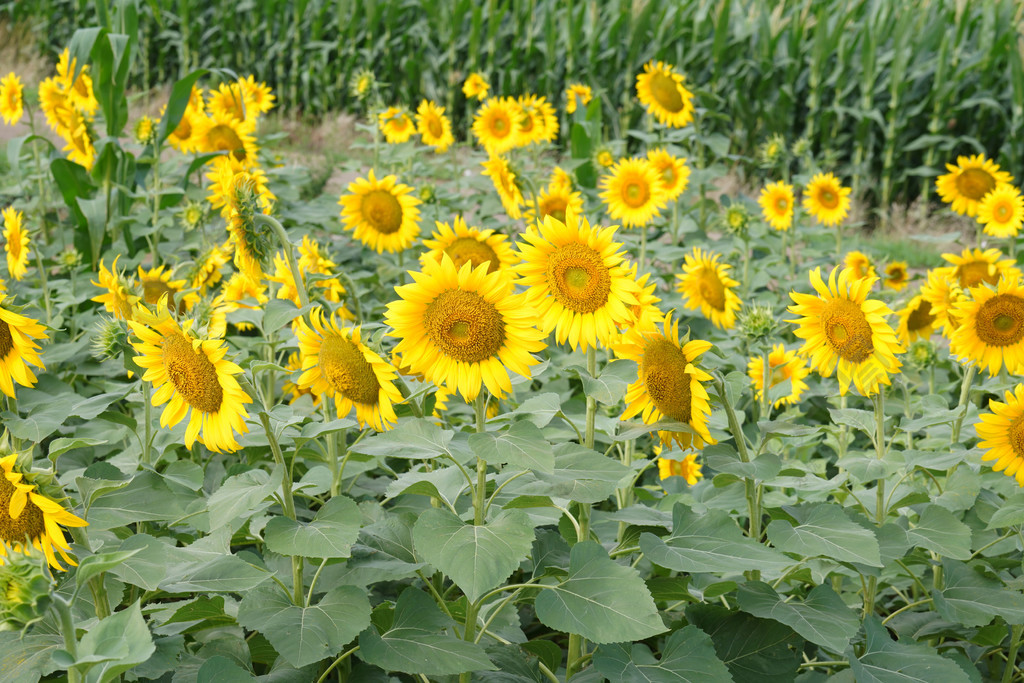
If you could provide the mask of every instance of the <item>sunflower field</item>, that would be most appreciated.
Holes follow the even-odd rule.
[[[898,168],[902,127],[872,128],[887,162],[851,165],[818,146],[813,130],[759,129],[755,152],[720,128],[751,95],[716,96],[722,83],[673,50],[639,45],[630,72],[575,67],[572,45],[558,78],[520,78],[500,61],[455,75],[448,62],[419,64],[448,89],[416,98],[369,50],[362,65],[338,79],[358,115],[357,136],[332,177],[279,147],[278,112],[301,107],[299,89],[270,85],[295,66],[284,61],[270,73],[183,56],[142,85],[137,76],[155,69],[147,22],[193,5],[125,0],[84,10],[38,79],[5,69],[0,74],[0,130],[7,129],[0,183],[5,268],[0,275],[0,683],[221,682],[751,683],[1024,681],[1024,265],[1016,253],[1024,206],[1009,147],[985,147],[990,128],[912,143],[943,169]],[[888,217],[905,235],[889,240],[862,198],[892,199],[893,178],[924,177],[925,202]],[[965,26],[1002,16],[1003,3],[960,7]],[[934,39],[905,28],[897,56]],[[504,9],[491,2],[471,12],[485,26]]]

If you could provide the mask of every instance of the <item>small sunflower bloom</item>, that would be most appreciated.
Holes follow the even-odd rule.
[[[386,142],[390,144],[398,144],[408,141],[416,130],[416,126],[406,110],[400,107],[390,107],[378,115],[378,125],[385,138]]]
[[[883,286],[896,291],[900,291],[908,286],[909,280],[908,265],[906,261],[895,261],[885,265],[882,281]]]
[[[515,99],[508,97],[501,98],[491,97],[479,108],[474,117],[472,131],[477,140],[491,156],[502,154],[520,145],[520,137],[521,125],[524,114]]]
[[[638,99],[655,118],[663,125],[675,128],[682,128],[689,124],[694,117],[693,95],[685,86],[685,77],[675,72],[672,65],[653,60],[644,65],[644,71],[636,77],[636,88]]]
[[[7,125],[13,125],[22,119],[23,113],[23,85],[19,77],[13,71],[0,80],[0,115]]]
[[[668,478],[674,476],[678,476],[684,478],[688,485],[693,486],[700,480],[704,478],[701,469],[701,465],[697,461],[698,454],[694,453],[690,453],[685,455],[681,460],[659,456],[658,460],[659,478],[663,481]]]
[[[160,121],[144,115],[136,121],[133,130],[133,136],[136,142],[142,145],[146,145],[152,143],[155,139],[157,125]]]
[[[355,238],[378,253],[396,253],[408,248],[420,234],[420,212],[417,206],[422,202],[414,196],[412,187],[399,183],[396,175],[390,175],[378,180],[372,168],[366,178],[359,178],[348,185],[348,194],[341,196],[339,203],[343,208],[341,213],[346,229],[353,230]]]
[[[558,121],[554,109],[543,96],[531,95],[518,97],[517,103],[522,113],[519,124],[520,128],[517,146],[523,146],[535,142],[549,142],[557,138],[559,127]]]
[[[675,201],[686,189],[689,181],[690,171],[686,164],[687,159],[676,157],[663,148],[648,150],[647,159],[660,176],[661,186],[665,194],[665,202]]]
[[[955,313],[956,303],[965,298],[966,294],[956,278],[952,267],[930,269],[927,274],[927,281],[921,288],[921,297],[931,305],[930,313],[935,316],[935,328],[941,327],[943,336],[949,338],[958,327],[960,322]]]
[[[998,238],[1015,238],[1024,222],[1024,198],[1015,186],[1003,183],[984,196],[978,207],[977,219],[983,226],[985,234]]]
[[[990,400],[988,408],[991,412],[979,414],[979,422],[974,425],[980,440],[978,448],[984,451],[981,458],[983,462],[994,462],[992,466],[993,470],[1014,478],[1019,486],[1024,487],[1024,384],[1018,384],[1013,391],[1005,391],[1005,402]]]
[[[572,83],[567,87],[565,92],[566,100],[566,112],[569,114],[574,114],[578,106],[586,107],[592,99],[592,90],[589,86],[578,83]]]
[[[907,305],[896,313],[898,320],[897,335],[901,343],[908,345],[916,340],[929,338],[934,330],[940,326],[940,321],[934,311],[931,303],[919,294],[911,299]]]
[[[479,72],[473,72],[467,77],[462,86],[462,92],[467,99],[474,98],[481,100],[485,97],[490,88],[485,76]]]
[[[793,222],[795,201],[793,187],[782,180],[769,184],[763,188],[758,200],[764,217],[771,227],[779,232],[789,230]]]
[[[791,382],[790,393],[775,400],[773,407],[779,408],[785,405],[796,405],[809,385],[804,381],[811,371],[805,359],[799,356],[795,350],[786,350],[782,344],[775,344],[768,356],[769,376],[769,390],[787,380]],[[761,402],[764,389],[764,357],[759,355],[750,358],[746,369],[754,387],[756,400]]]
[[[109,271],[101,259],[99,266],[99,282],[92,281],[91,284],[106,290],[106,293],[93,297],[91,301],[104,304],[105,310],[119,320],[130,320],[133,316],[133,311],[140,298],[132,290],[131,284],[118,269],[117,264],[120,254],[114,260]]]
[[[622,160],[613,166],[609,175],[602,177],[600,183],[602,200],[606,205],[609,217],[613,220],[620,221],[624,227],[643,227],[652,222],[667,205],[667,194],[663,186],[661,175],[647,159],[639,158],[630,158]]]
[[[876,278],[877,274],[874,266],[869,256],[859,251],[854,250],[847,253],[844,259],[844,266],[852,270],[853,277],[859,278],[863,278],[867,277]]]
[[[731,265],[719,263],[720,255],[695,247],[691,253],[685,256],[682,274],[677,275],[676,289],[683,295],[685,307],[689,310],[700,309],[701,313],[720,329],[732,329],[735,325],[737,311],[742,307],[742,303],[735,291],[739,283],[728,275]]]
[[[948,173],[939,177],[936,181],[936,187],[941,200],[950,204],[953,211],[962,215],[973,217],[977,215],[984,197],[995,189],[1000,184],[1008,184],[1013,182],[1012,176],[982,154],[968,156],[958,156],[956,165],[946,164]]]
[[[30,240],[28,232],[23,228],[23,213],[9,206],[1,212],[4,222],[4,233],[6,258],[9,274],[16,280],[21,280],[27,272],[30,252]]]
[[[454,141],[450,120],[444,115],[445,109],[436,105],[433,101],[423,100],[417,109],[416,120],[417,129],[424,144],[433,147],[436,153],[444,153]]]
[[[503,156],[491,156],[488,160],[481,162],[484,168],[482,175],[490,177],[497,192],[507,215],[511,219],[516,220],[522,217],[522,206],[525,201],[520,187],[516,180],[517,175],[512,167]]]
[[[0,390],[9,397],[15,398],[15,384],[27,387],[33,387],[37,380],[29,365],[45,369],[39,354],[39,347],[34,340],[38,339],[47,340],[46,328],[35,319],[15,313],[4,306],[5,297],[0,294]]]
[[[852,189],[842,186],[839,180],[831,173],[824,174],[820,173],[813,176],[804,191],[803,207],[822,224],[829,226],[837,226],[848,214],[851,205],[850,194]]]
[[[992,377],[1004,366],[1010,374],[1019,373],[1024,367],[1024,286],[1019,278],[1002,278],[995,288],[981,285],[969,289],[970,297],[956,303],[954,313],[960,324],[950,338],[950,352],[964,362],[969,360],[977,363],[980,368],[987,368]]]

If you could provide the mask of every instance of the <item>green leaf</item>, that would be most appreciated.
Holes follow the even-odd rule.
[[[988,577],[964,563],[948,559],[943,561],[944,588],[940,591],[931,591],[935,608],[943,618],[969,627],[986,626],[997,616],[1002,617],[1009,624],[1024,624],[1024,596],[1019,591],[1008,588],[1001,580]]]
[[[92,578],[110,570],[140,550],[121,552],[112,552],[92,555],[83,559],[79,564],[76,570],[76,586],[80,589]]]
[[[816,503],[783,508],[800,523],[796,526],[785,520],[776,520],[770,523],[766,530],[767,536],[775,546],[781,550],[805,557],[822,556],[845,562],[855,562],[875,567],[882,566],[878,542],[874,534],[849,519],[838,504]]]
[[[527,514],[519,510],[504,510],[491,522],[479,526],[466,523],[447,509],[431,508],[421,514],[413,529],[413,539],[418,555],[449,577],[465,594],[469,600],[474,602],[507,579],[529,553],[534,539],[533,527]]]
[[[711,638],[695,626],[690,625],[672,633],[663,644],[660,662],[645,645],[620,643],[599,646],[593,656],[593,664],[598,671],[610,680],[626,683],[731,683],[733,679],[725,665],[718,659]]]
[[[413,470],[402,474],[388,485],[385,494],[387,500],[403,494],[424,495],[441,499],[453,506],[459,496],[468,486],[467,478],[458,467],[453,466],[429,471]]]
[[[139,603],[135,602],[129,607],[101,620],[87,631],[78,644],[77,660],[104,659],[88,670],[85,677],[86,683],[106,683],[118,679],[120,674],[145,661],[154,653],[155,647],[149,630],[142,616]]]
[[[88,508],[88,519],[90,531],[103,530],[144,521],[162,521],[178,519],[185,514],[185,505],[190,498],[179,491],[172,491],[160,475],[152,471],[144,471],[139,473],[125,486],[103,493],[95,498]]]
[[[264,535],[266,544],[270,550],[285,555],[318,558],[345,558],[350,556],[351,547],[358,537],[361,520],[361,514],[355,502],[344,496],[334,496],[322,507],[311,522],[307,523],[289,519],[285,517],[275,517],[267,524]]]
[[[256,679],[250,672],[235,661],[223,655],[216,655],[206,660],[199,669],[196,678],[196,683],[250,683]]]
[[[893,641],[885,627],[876,616],[870,614],[864,622],[866,641],[865,652],[858,658],[852,649],[847,650],[846,655],[857,683],[970,683],[970,679],[964,671],[936,653],[931,647],[913,642]]]
[[[563,443],[554,447],[555,457],[555,468],[549,473],[540,471],[532,473],[534,480],[530,482],[530,475],[523,477],[524,483],[509,492],[518,495],[537,495],[568,499],[582,503],[595,503],[605,500],[615,491],[620,480],[631,474],[631,470],[617,461],[575,443]]]
[[[638,640],[662,633],[666,630],[648,589],[635,569],[615,563],[599,543],[584,540],[571,548],[568,578],[558,584],[546,587],[536,598],[535,607],[538,619],[547,626],[568,633],[578,634],[597,644]]]
[[[264,305],[264,312],[262,324],[262,329],[265,334],[270,334],[277,331],[296,318],[305,313],[309,309],[299,309],[291,300],[281,299],[272,299]]]
[[[414,459],[427,458],[435,458],[448,452],[448,446],[452,439],[454,432],[443,429],[432,421],[427,419],[413,419],[402,421],[392,430],[365,439],[350,449],[355,452],[372,455]]]
[[[119,548],[121,552],[131,553],[131,555],[109,570],[111,574],[130,584],[142,587],[149,591],[157,590],[166,573],[170,552],[168,543],[147,534],[136,534],[126,538]]]
[[[345,645],[370,624],[371,606],[364,590],[351,586],[338,586],[322,597],[316,604],[309,607],[297,607],[278,587],[265,587],[256,589],[247,594],[238,607],[238,623],[247,629],[260,631],[291,666],[302,667],[339,653]]]
[[[795,600],[784,601],[769,584],[757,581],[740,586],[738,596],[739,608],[755,616],[775,620],[787,625],[806,639],[837,653],[844,652],[850,641],[857,633],[860,627],[860,620],[827,584],[818,585],[811,590],[803,602]]]
[[[771,572],[781,571],[794,563],[789,558],[744,536],[728,514],[720,510],[711,510],[700,516],[682,504],[677,504],[673,509],[673,530],[671,535],[663,538],[650,533],[643,533],[640,538],[640,547],[645,556],[654,563],[669,569],[694,573],[701,572],[715,572],[735,573],[756,569]]]
[[[1007,497],[1000,507],[993,513],[985,530],[992,530],[1024,524],[1024,493],[1017,493],[1017,494]]]
[[[506,464],[522,470],[533,470],[549,473],[554,471],[554,454],[551,445],[537,426],[528,420],[513,423],[506,432],[486,432],[469,435],[469,446],[478,457],[493,465]]]
[[[540,428],[544,427],[549,424],[556,414],[561,411],[561,399],[557,393],[543,393],[529,398],[521,403],[513,412],[513,416],[522,416]]]
[[[239,518],[247,518],[253,514],[270,506],[272,502],[266,499],[281,486],[283,469],[276,466],[271,474],[259,469],[253,469],[227,478],[218,490],[211,495],[206,503],[209,513],[211,531],[226,525]]]
[[[950,512],[938,504],[929,504],[923,509],[916,527],[907,530],[908,539],[914,544],[953,559],[964,560],[970,559],[971,529],[959,520]]]
[[[693,604],[685,609],[687,620],[710,636],[719,659],[725,663],[735,683],[791,683],[796,677],[800,660],[798,650],[792,646],[800,642],[789,627],[775,621],[758,618],[742,612],[735,612],[718,605],[708,604]]]
[[[8,683],[36,683],[40,678],[58,668],[50,662],[52,654],[64,645],[62,637],[55,634],[30,634],[24,635],[16,631],[0,631],[0,670]]]
[[[156,144],[161,145],[180,123],[188,104],[192,89],[197,80],[209,72],[205,69],[197,69],[175,82],[172,87],[165,111],[157,128]]]
[[[609,362],[601,371],[599,376],[593,377],[583,369],[577,369],[586,395],[594,397],[598,402],[608,405],[617,405],[622,399],[629,385],[637,379],[637,366],[636,361],[622,359]]]
[[[174,567],[174,572],[168,571],[170,575],[161,582],[160,589],[174,593],[201,592],[226,592],[243,593],[270,579],[271,574],[266,570],[248,563],[236,555],[222,555],[205,562],[196,562]]]
[[[875,417],[874,413],[869,411],[854,409],[845,409],[829,408],[830,415],[834,423],[841,425],[846,425],[866,433],[870,438],[874,438],[876,428]]]
[[[394,609],[392,623],[384,630],[372,625],[360,634],[358,655],[363,661],[390,671],[431,676],[455,675],[468,671],[495,670],[495,667],[479,644],[468,642],[444,632],[453,630],[454,622],[440,611],[433,600],[426,594],[413,588],[407,588],[400,595]]]
[[[50,442],[47,456],[53,463],[62,454],[78,448],[94,446],[107,443],[105,439],[83,438],[74,438],[60,437]]]

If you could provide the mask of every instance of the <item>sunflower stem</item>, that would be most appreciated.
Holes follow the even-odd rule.
[[[739,457],[743,463],[750,463],[750,458],[745,437],[733,407],[726,397],[724,380],[716,372],[713,378],[722,404],[726,411],[730,431],[733,437]],[[759,540],[761,533],[761,515],[756,483],[754,478],[744,478],[745,494],[748,503],[749,525],[749,537],[755,540]],[[756,570],[751,572],[751,580],[759,580],[760,572]]]
[[[638,273],[642,273],[645,272],[647,244],[647,225],[640,226],[640,236],[639,265]]]
[[[1011,642],[1003,672],[1001,679],[1001,683],[1009,683],[1012,679],[1016,664],[1017,654],[1019,650],[1024,632],[1024,625],[1013,625],[1011,628]]]
[[[356,295],[355,283],[348,274],[340,270],[336,272],[336,276],[342,283],[345,287],[346,291],[345,301],[351,303],[353,307],[353,312],[355,319],[355,324],[361,324],[363,321],[361,306],[359,299]]]
[[[155,159],[152,167],[153,171],[152,181],[153,195],[152,220],[153,229],[152,238],[150,242],[152,266],[154,268],[160,265],[159,253],[157,247],[159,240],[160,232],[158,223],[160,195],[159,189],[160,177],[160,165],[159,161],[160,155],[160,150],[158,146],[154,151]]]
[[[64,644],[64,649],[71,655],[72,659],[77,660],[77,634],[73,618],[71,613],[69,604],[65,602],[62,598],[56,595],[52,603],[58,615],[60,624],[60,629]],[[81,673],[73,666],[67,670],[69,683],[78,683],[83,680]]]
[[[634,480],[631,480],[629,484],[617,491],[618,507],[619,511],[632,505],[634,495],[633,490]],[[623,465],[632,469],[632,462],[635,449],[635,439],[629,439],[623,445],[621,461]],[[625,521],[619,523],[617,539],[621,545],[628,524]]]
[[[838,443],[838,451],[837,456],[840,461],[844,458],[846,454],[847,445],[848,425],[840,425],[837,441]],[[839,406],[840,410],[846,410],[848,403],[847,395],[843,394],[840,398]]]
[[[294,254],[291,242],[281,223],[271,216],[256,212],[254,216],[254,224],[269,226],[274,232],[281,244],[294,281],[301,308],[307,307],[310,303],[304,280],[302,278]]]
[[[961,429],[963,421],[966,416],[969,406],[969,399],[970,389],[977,371],[977,364],[971,364],[967,369],[962,383],[958,407],[959,413],[953,425],[951,436],[951,444],[959,443]]]
[[[476,465],[477,475],[477,480],[474,492],[474,524],[478,526],[484,524],[486,493],[486,480],[487,462],[478,456]],[[481,433],[485,432],[486,410],[486,396],[484,391],[480,391],[475,399],[474,406],[476,426],[476,432]],[[467,614],[467,633],[470,628]]]
[[[40,276],[43,295],[44,306],[46,315],[47,326],[52,326],[52,319],[50,295],[49,293],[47,272],[43,266],[39,245],[35,247],[35,258],[38,272]]]
[[[149,383],[141,379],[144,407],[144,439],[142,445],[141,461],[144,466],[149,466],[151,462],[152,418],[151,393],[151,387]]]
[[[838,263],[842,258],[842,232],[841,223],[837,222],[835,226],[836,252],[836,258]]]
[[[285,516],[292,520],[296,520],[294,501],[290,471],[286,464],[280,445],[271,427],[268,412],[260,411],[259,416],[271,449],[276,465],[283,470],[282,487],[282,504]],[[293,603],[301,607],[304,603],[303,572],[303,558],[299,556],[291,556],[293,580]]]
[[[878,392],[873,398],[875,413],[875,428],[874,443],[877,460],[881,461],[885,458],[886,452],[884,425],[884,386],[879,385]],[[885,500],[885,481],[884,475],[879,477],[876,489],[876,524],[881,527],[887,515]]]

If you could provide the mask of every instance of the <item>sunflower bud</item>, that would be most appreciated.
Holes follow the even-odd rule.
[[[49,607],[51,583],[44,568],[45,560],[41,553],[34,552],[27,556],[11,552],[0,567],[0,631],[18,631],[23,630],[43,616]]]
[[[611,148],[606,145],[602,145],[595,150],[593,160],[594,164],[600,168],[609,168],[615,164],[615,157]]]
[[[75,247],[70,246],[58,255],[57,260],[61,267],[68,271],[72,271],[78,267],[82,261],[82,255]]]
[[[367,69],[361,69],[355,76],[351,83],[350,87],[352,95],[361,101],[366,100],[372,93],[376,85],[376,81],[374,73]]]
[[[758,156],[759,164],[764,168],[774,168],[780,165],[785,159],[787,151],[785,140],[781,134],[776,133],[767,139],[758,149]]]
[[[117,320],[107,317],[96,324],[92,342],[92,348],[93,356],[100,360],[110,360],[118,358],[126,351],[130,350],[127,332],[123,325]]]
[[[742,239],[746,240],[748,236],[748,229],[751,217],[750,213],[744,204],[740,203],[733,203],[728,206],[723,217],[723,224],[725,229]]]
[[[227,201],[230,208],[229,231],[234,239],[236,251],[235,256],[235,263],[243,273],[256,280],[262,280],[264,267],[269,263],[273,250],[275,236],[271,227],[264,222],[256,222],[256,215],[260,210],[261,203],[255,182],[247,172],[236,173]]]
[[[158,121],[144,115],[135,123],[133,131],[133,136],[136,142],[143,145],[149,144],[153,142],[155,138],[156,128]]]
[[[912,343],[909,348],[908,353],[910,363],[916,368],[920,370],[926,369],[933,366],[937,363],[938,357],[934,343],[926,339],[921,339]]]
[[[773,311],[771,306],[755,305],[746,305],[737,317],[739,327],[743,334],[752,342],[768,339],[773,335],[776,325]]]
[[[801,158],[807,157],[810,155],[811,147],[809,139],[806,137],[801,137],[794,142],[792,148],[792,153],[794,157]]]
[[[178,216],[186,231],[190,231],[200,226],[203,220],[205,214],[204,205],[198,202],[190,200],[185,205],[178,215]]]
[[[425,203],[433,203],[436,199],[435,188],[432,184],[426,183],[420,186],[418,194],[421,201]]]

